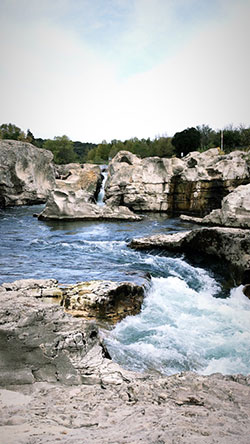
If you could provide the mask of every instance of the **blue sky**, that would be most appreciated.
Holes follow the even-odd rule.
[[[249,52],[250,44],[249,20],[250,14],[250,0],[52,0],[0,0],[0,45],[1,51],[0,74],[0,123],[13,122],[24,130],[30,128],[36,137],[50,138],[65,134],[74,140],[97,142],[104,140],[150,137],[166,134],[171,135],[185,128],[205,123],[216,129],[229,124],[241,124],[250,125],[250,90],[249,86],[250,70]]]

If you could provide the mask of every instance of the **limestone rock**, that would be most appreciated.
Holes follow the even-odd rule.
[[[115,220],[140,221],[142,218],[134,213],[128,208],[124,206],[99,206],[95,204],[85,202],[85,194],[81,192],[77,193],[72,192],[68,193],[63,193],[55,191],[51,193],[45,208],[37,217],[41,220],[57,219],[66,220]]]
[[[222,201],[221,209],[217,209],[213,211],[208,215],[204,217],[202,222],[206,224],[219,225],[229,227],[250,228],[250,184],[246,185],[242,185],[238,187],[232,192],[225,197]]]
[[[57,173],[59,177],[56,182],[56,187],[63,192],[72,191],[76,192],[81,191],[85,193],[85,202],[95,202],[99,190],[102,182],[101,170],[99,166],[91,164],[73,164],[59,165],[56,166]]]
[[[74,164],[69,165],[57,166],[57,174],[60,178],[56,180],[55,188],[51,192],[47,201],[45,209],[38,216],[39,219],[65,219],[72,220],[76,219],[89,220],[142,220],[127,207],[99,206],[95,204],[102,181],[101,171],[99,166],[87,164],[82,165]]]
[[[156,235],[143,238],[133,239],[129,245],[132,248],[140,249],[159,248],[172,251],[184,252],[187,254],[210,255],[222,259],[231,265],[235,271],[235,277],[241,284],[241,276],[244,271],[250,267],[250,230],[246,230],[234,228],[224,228],[218,227],[203,228],[168,235],[162,234]]]
[[[51,192],[47,201],[45,208],[41,214],[41,218],[59,219],[68,218],[78,218],[80,214],[84,213],[81,207],[85,208],[85,213],[90,211],[91,206],[90,202],[94,202],[101,183],[101,172],[98,166],[86,164],[87,165],[69,164],[57,168],[57,173],[60,174],[60,179],[56,179],[55,187]]]
[[[144,297],[145,287],[129,282],[95,281],[90,281],[88,282],[82,282],[71,286],[64,290],[63,305],[68,312],[75,316],[84,317],[89,319],[94,318],[103,321],[108,321],[113,323],[129,315],[139,314]]]
[[[41,297],[44,292],[53,294],[53,290],[56,286],[56,280],[26,280],[2,285],[0,290],[0,385],[5,386],[21,384],[30,384],[37,381],[58,382],[69,385],[85,383],[104,383],[106,379],[115,383],[121,383],[123,379],[123,370],[116,364],[110,361],[108,354],[100,338],[96,324],[82,319],[75,319],[70,315],[65,313],[59,305],[43,303]]]
[[[49,151],[38,148],[29,143],[25,142],[10,140],[0,140],[0,207],[5,207],[17,205],[25,205],[45,202],[51,189],[53,189],[55,184],[55,174],[52,162],[53,158],[53,154]]]
[[[51,304],[45,304],[39,297],[45,291],[52,292],[57,284],[55,280],[26,280],[5,284],[0,287],[0,410],[1,442],[15,444],[52,444],[59,441],[65,444],[99,443],[106,444],[116,443],[125,444],[139,443],[146,444],[180,443],[191,444],[213,444],[219,440],[220,444],[248,444],[250,431],[249,417],[250,377],[241,375],[223,376],[219,374],[205,376],[187,372],[166,377],[135,373],[126,371],[109,359],[107,351],[104,347],[95,323],[74,318],[64,313],[61,307]],[[35,288],[38,297],[34,297],[33,292]]]
[[[107,204],[118,205],[125,205],[136,211],[165,211],[171,214],[182,214],[203,215],[220,206],[222,198],[239,185],[249,183],[250,171],[249,153],[236,151],[227,155],[219,155],[218,149],[214,148],[203,153],[195,152],[190,153],[182,159],[174,158],[169,159],[156,157],[141,159],[129,152],[122,151],[117,154],[109,165],[105,197]]]
[[[63,444],[112,444],[169,444],[249,444],[250,426],[248,419],[250,412],[249,402],[250,392],[250,378],[237,375],[228,377],[217,374],[209,376],[196,375],[192,373],[184,373],[162,378],[135,375],[124,380],[119,384],[83,385],[73,386],[51,383],[37,383],[27,386],[13,386],[0,389],[1,419],[0,419],[2,443],[21,444],[53,444],[59,441]]]
[[[182,161],[178,159],[161,159],[157,157],[151,158],[140,159],[133,154],[125,151],[120,151],[113,159],[108,168],[108,176],[105,191],[105,200],[106,204],[124,205],[136,211],[168,211],[168,205],[167,197],[168,189],[168,183],[172,174],[172,163],[177,163],[181,165]]]
[[[199,224],[208,225],[229,227],[246,228],[250,229],[250,184],[246,185],[242,185],[238,187],[222,199],[221,208],[214,210],[203,218],[192,217],[194,216],[181,215],[180,218],[185,221],[192,222]]]

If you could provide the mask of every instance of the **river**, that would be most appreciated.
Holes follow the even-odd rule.
[[[112,358],[128,369],[172,374],[187,370],[191,370],[203,374],[218,372],[225,374],[239,373],[248,374],[250,370],[250,301],[244,296],[240,287],[228,291],[225,285],[227,278],[226,271],[221,264],[200,262],[200,257],[190,263],[184,256],[155,252],[140,252],[129,249],[127,245],[132,238],[164,232],[169,233],[190,229],[191,225],[176,219],[168,219],[165,215],[147,214],[142,222],[92,222],[76,221],[72,222],[56,221],[44,222],[32,216],[42,210],[42,206],[25,206],[0,210],[0,283],[26,278],[56,278],[61,284],[66,284],[95,279],[132,280],[146,272],[152,275],[152,285],[145,299],[141,313],[136,316],[127,317],[112,330],[105,333],[105,340]]]

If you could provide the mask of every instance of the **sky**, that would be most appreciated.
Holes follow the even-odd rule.
[[[221,129],[230,124],[250,126],[250,25],[250,0],[0,0],[0,123],[14,123],[24,131],[31,130],[35,137],[52,138],[66,134],[71,140],[98,143],[104,140],[157,137],[163,135],[173,136],[177,132],[189,127],[205,124],[215,129]]]

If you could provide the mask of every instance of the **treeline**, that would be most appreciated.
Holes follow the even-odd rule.
[[[88,151],[97,147],[97,144],[90,143],[88,142],[72,141],[66,136],[53,137],[55,138],[53,140],[49,139],[36,138],[33,134],[29,129],[25,132],[15,125],[11,123],[7,124],[2,124],[0,127],[0,139],[7,139],[18,140],[27,142],[31,143],[37,147],[47,149],[52,151],[54,155],[54,159],[55,163],[60,164],[64,164],[73,162],[82,163],[86,162],[87,156]]]
[[[95,163],[103,163],[114,157],[115,154],[121,150],[126,150],[142,157],[150,157],[157,156],[161,157],[184,156],[191,151],[204,151],[214,147],[222,148],[223,152],[228,153],[237,149],[246,150],[250,149],[250,127],[247,128],[243,126],[238,127],[228,126],[223,131],[219,130],[216,131],[206,125],[189,128],[177,133],[172,137],[163,136],[157,137],[153,140],[147,139],[140,139],[135,138],[123,141],[117,140],[113,140],[109,143],[104,141],[96,147],[90,150],[87,155],[87,161]]]
[[[55,163],[62,164],[74,162],[85,163],[85,162],[100,163],[106,163],[120,151],[123,150],[129,151],[141,157],[151,157],[155,156],[162,157],[182,156],[187,154],[191,151],[204,151],[214,147],[220,148],[223,152],[228,153],[237,149],[244,150],[250,150],[250,127],[241,126],[237,127],[229,126],[221,130],[214,130],[207,125],[203,125],[191,128],[187,128],[180,132],[175,133],[174,137],[163,136],[155,137],[152,141],[150,138],[146,139],[133,138],[123,141],[114,139],[109,144],[104,140],[100,144],[86,143],[78,141],[72,141],[66,135],[54,137],[54,139],[47,139],[35,138],[29,128],[26,133],[12,123],[0,125],[0,138],[5,139],[11,139],[25,141],[29,142],[40,148],[51,150],[54,155],[54,159]]]

